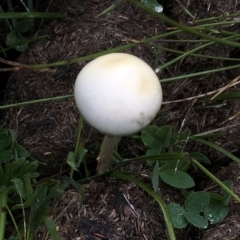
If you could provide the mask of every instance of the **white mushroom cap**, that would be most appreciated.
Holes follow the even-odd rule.
[[[112,53],[97,58],[86,65],[80,72],[75,83],[74,95],[77,107],[85,120],[93,127],[102,133],[113,136],[123,136],[132,134],[139,131],[150,123],[155,117],[161,107],[162,99],[162,89],[158,77],[149,65],[142,60],[132,55],[123,53]]]

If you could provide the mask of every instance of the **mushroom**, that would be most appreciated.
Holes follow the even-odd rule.
[[[138,132],[150,123],[155,117],[161,107],[162,99],[162,89],[158,77],[150,66],[142,60],[135,56],[124,53],[111,53],[95,59],[89,63],[82,69],[78,75],[75,83],[74,92],[75,101],[78,109],[83,117],[89,124],[100,132],[106,135],[101,146],[99,157],[97,158],[98,162],[97,172],[102,173],[108,170],[109,168],[117,137],[130,135]]]

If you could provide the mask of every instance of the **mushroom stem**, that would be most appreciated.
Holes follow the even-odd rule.
[[[97,159],[98,163],[97,169],[97,173],[100,174],[105,172],[108,171],[110,166],[113,153],[117,138],[118,137],[113,136],[109,136],[105,135],[101,146],[99,155]]]

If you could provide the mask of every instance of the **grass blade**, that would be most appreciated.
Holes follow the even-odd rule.
[[[213,148],[218,151],[222,153],[234,161],[238,163],[240,163],[240,159],[229,152],[221,147],[213,143],[203,139],[197,138],[193,138],[193,140],[197,141],[211,147],[212,148]],[[190,140],[192,138],[191,136]]]
[[[224,190],[229,194],[235,199],[239,202],[240,202],[240,199],[238,195],[237,195],[222,182],[217,178],[210,172],[197,161],[195,159],[191,161],[193,162],[192,163],[203,172],[217,184]]]
[[[35,12],[11,12],[7,13],[1,13],[0,15],[0,19],[11,19],[34,18],[41,18],[54,19],[58,19],[64,17],[61,14],[57,13],[53,13]]]
[[[56,240],[61,240],[61,239],[56,229],[56,226],[53,220],[49,217],[45,217],[44,219],[44,223],[46,227],[47,228],[49,233],[51,237],[51,239]]]

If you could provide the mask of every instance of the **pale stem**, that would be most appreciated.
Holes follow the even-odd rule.
[[[7,204],[8,192],[8,188],[6,187],[3,189],[2,190],[0,194],[0,240],[4,240],[5,238],[4,239],[6,224],[6,214],[7,208],[6,210]]]
[[[105,136],[102,143],[99,155],[97,159],[98,163],[97,169],[97,173],[100,174],[105,172],[108,171],[111,163],[111,161],[113,154],[114,148],[116,143],[117,137],[111,136],[109,136],[105,135]]]

